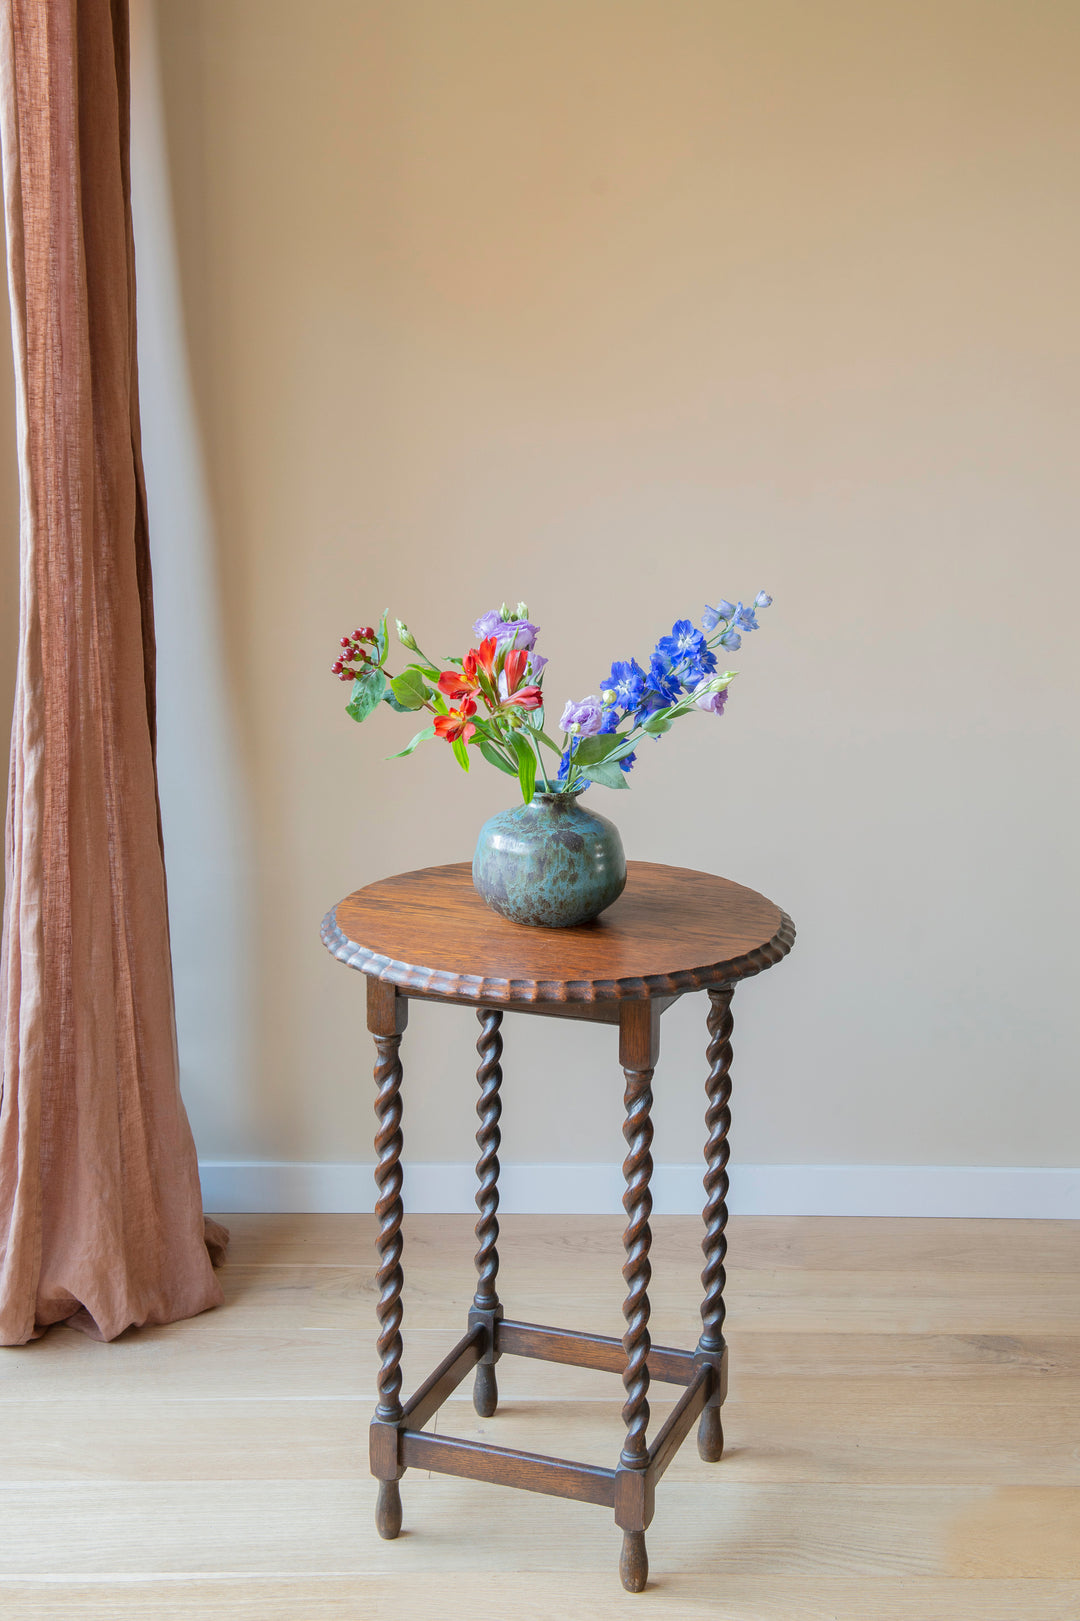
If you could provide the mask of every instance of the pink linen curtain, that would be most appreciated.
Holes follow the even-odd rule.
[[[203,1219],[194,1148],[179,1091],[165,884],[154,758],[154,634],[137,394],[134,267],[129,188],[127,0],[0,0],[0,105],[9,277],[16,370],[21,501],[20,635],[5,845],[6,883],[0,982],[3,1065],[0,1099],[0,1344],[21,1344],[60,1320],[107,1340],[133,1325],[173,1322],[221,1302],[211,1262],[228,1235]]]

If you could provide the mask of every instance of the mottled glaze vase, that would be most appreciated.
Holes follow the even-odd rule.
[[[568,927],[594,919],[617,899],[626,883],[626,863],[620,836],[612,821],[580,804],[576,791],[566,792],[536,792],[532,801],[494,815],[481,827],[473,863],[473,882],[479,894],[494,911],[519,924],[542,927]]]

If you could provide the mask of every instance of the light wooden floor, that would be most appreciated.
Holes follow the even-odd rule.
[[[1076,1621],[1080,1614],[1080,1226],[1068,1223],[747,1218],[732,1221],[728,1302],[732,1365],[725,1461],[702,1465],[690,1439],[661,1484],[649,1539],[652,1579],[644,1596],[624,1595],[617,1580],[619,1537],[607,1510],[446,1478],[405,1475],[403,1537],[389,1545],[374,1535],[365,1430],[374,1395],[372,1219],[359,1217],[225,1217],[233,1232],[224,1310],[103,1345],[61,1327],[28,1347],[0,1352],[0,1612],[15,1621],[73,1617],[151,1621],[473,1621],[589,1621],[626,1616],[745,1621]],[[603,1218],[517,1218],[504,1221],[502,1291],[510,1316],[613,1333],[621,1331],[620,1222]],[[504,1357],[498,1368],[503,1404],[494,1420],[476,1419],[465,1386],[436,1419],[441,1430],[612,1465],[618,1452],[621,1383],[613,1376]],[[406,1224],[406,1391],[424,1376],[462,1330],[472,1285],[470,1221],[424,1216]],[[693,1345],[699,1288],[698,1223],[674,1217],[656,1221],[653,1335],[660,1344]]]

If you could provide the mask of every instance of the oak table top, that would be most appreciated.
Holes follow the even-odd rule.
[[[596,920],[569,929],[523,927],[492,912],[474,890],[468,862],[421,869],[378,881],[342,900],[325,918],[321,937],[336,958],[409,994],[506,1007],[608,1003],[666,997],[742,979],[772,966],[790,951],[796,931],[786,913],[760,894],[722,877],[649,862],[630,861],[624,894]]]

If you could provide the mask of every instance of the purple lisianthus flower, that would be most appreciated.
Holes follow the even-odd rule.
[[[508,645],[515,648],[533,650],[539,627],[525,619],[504,620],[498,611],[492,610],[479,618],[473,625],[473,634],[479,641],[494,636],[499,646]]]
[[[615,692],[614,702],[625,711],[635,710],[640,703],[645,687],[645,672],[632,657],[629,661],[617,661],[612,664],[610,676],[602,685],[603,690]]]
[[[721,622],[730,620],[736,612],[736,605],[723,598],[715,608],[706,605],[702,617],[702,623],[706,632],[711,633]]]
[[[604,717],[604,710],[600,699],[595,696],[590,696],[578,703],[568,702],[565,708],[559,724],[561,729],[567,733],[572,726],[577,728],[575,735],[581,737],[593,736],[600,732]]]
[[[705,711],[714,713],[718,716],[723,714],[729,691],[725,688],[719,691],[704,693],[695,699],[696,706]]]

